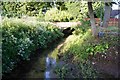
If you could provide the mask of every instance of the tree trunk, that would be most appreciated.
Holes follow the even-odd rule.
[[[104,28],[108,27],[108,25],[110,17],[111,9],[110,5],[107,5],[107,3],[105,3],[105,9],[104,16],[103,23],[102,27],[106,27]]]
[[[90,19],[91,26],[92,34],[95,38],[97,35],[97,31],[95,23],[94,14],[92,4],[92,2],[88,2],[88,7]]]

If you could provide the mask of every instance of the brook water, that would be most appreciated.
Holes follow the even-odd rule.
[[[45,49],[44,51],[38,50],[36,52],[33,57],[32,55],[30,61],[26,61],[19,64],[18,65],[11,73],[7,74],[3,77],[3,79],[10,78],[17,78],[17,80],[21,79],[20,80],[24,78],[25,80],[29,80],[31,78],[45,78],[43,79],[52,78],[57,78],[57,75],[53,72],[55,71],[53,71],[57,63],[56,59],[51,57],[51,56],[53,52],[57,47],[58,46],[62,44],[62,42],[63,44],[65,39],[64,39],[60,41],[50,45],[49,48]]]

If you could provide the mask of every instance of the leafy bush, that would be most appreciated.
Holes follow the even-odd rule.
[[[67,22],[73,19],[72,15],[68,13],[65,11],[61,11],[55,8],[54,8],[50,9],[50,10],[46,12],[45,16],[45,20],[48,21],[54,22],[52,21],[57,22],[63,21],[61,22]]]
[[[25,22],[19,19],[4,19],[2,23],[2,58],[3,66],[2,64],[3,71],[2,69],[3,73],[5,73],[10,72],[15,66],[15,64],[21,60],[29,60],[29,58],[31,54],[32,51],[38,48],[46,48],[49,43],[55,41],[57,39],[58,39],[63,36],[63,35],[58,28],[52,25],[48,24],[40,24],[39,22],[37,23],[32,24],[29,22]]]
[[[65,2],[65,7],[68,9],[66,11],[71,14],[72,14],[73,18],[74,16],[74,21],[79,21],[79,20],[87,17],[88,8],[87,7],[87,1],[86,3],[84,2]]]
[[[78,26],[74,28],[75,30],[74,29],[73,34],[78,35],[85,35],[83,34],[87,32],[86,31],[91,27],[87,27],[90,25],[90,21],[87,21],[81,20],[81,24],[83,25],[79,26]]]

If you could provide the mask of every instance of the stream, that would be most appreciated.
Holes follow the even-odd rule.
[[[38,61],[35,62],[35,64],[29,72],[27,73],[26,74],[25,78],[42,78],[46,79],[51,78],[57,78],[56,73],[55,75],[53,71],[56,65],[56,60],[48,56],[43,56],[39,58]],[[49,53],[48,52],[48,54],[49,54]]]
[[[57,78],[57,76],[54,72],[54,68],[55,68],[58,62],[55,57],[57,57],[56,53],[54,57],[54,58],[51,56],[58,46],[64,43],[64,40],[60,41],[57,45],[56,43],[55,47],[53,47],[50,49],[46,49],[40,56],[39,58],[38,56],[38,59],[34,64],[32,67],[32,69],[30,69],[30,71],[25,74],[25,78],[45,78],[43,79],[48,80],[48,78]],[[54,46],[53,44],[52,46]]]
[[[7,78],[17,78],[17,80],[19,79],[20,80],[24,80],[22,79],[28,80],[32,78],[45,78],[43,79],[48,80],[48,78],[57,78],[57,76],[54,72],[54,68],[55,68],[58,62],[57,60],[56,62],[56,58],[52,58],[51,56],[52,54],[58,46],[64,43],[65,39],[63,39],[60,41],[53,44],[55,45],[50,44],[52,45],[48,47],[50,48],[45,49],[42,53],[41,50],[37,51],[38,54],[34,56],[31,57],[30,61],[24,62],[19,64],[12,72],[8,74],[4,77],[3,76],[3,80]],[[57,57],[57,56],[58,55],[54,56]]]

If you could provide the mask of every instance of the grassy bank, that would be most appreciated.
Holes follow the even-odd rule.
[[[99,77],[99,73],[94,67],[93,69],[93,64],[95,64],[91,62],[93,61],[90,61],[91,56],[92,57],[94,58],[98,53],[102,55],[103,55],[107,52],[109,48],[113,46],[118,45],[118,40],[120,39],[116,36],[118,35],[112,35],[104,34],[104,36],[102,37],[98,37],[100,38],[96,39],[92,36],[90,26],[89,28],[87,24],[86,25],[78,26],[75,30],[72,35],[71,35],[66,39],[64,43],[60,48],[55,50],[52,56],[56,58],[56,56],[54,54],[58,53],[56,54],[62,57],[59,57],[57,56],[61,62],[61,60],[65,62],[66,64],[61,67],[58,66],[55,71],[58,75],[59,77],[64,78],[68,77],[77,78],[75,77],[84,78],[95,78]],[[67,65],[72,65],[71,68],[69,68],[70,66]],[[73,67],[73,65],[76,65],[76,67]],[[72,71],[71,69],[72,67]]]

